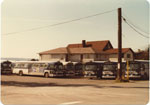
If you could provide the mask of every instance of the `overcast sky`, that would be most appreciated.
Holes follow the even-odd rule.
[[[145,0],[4,0],[1,5],[2,29],[1,43],[2,57],[10,57],[33,58],[38,58],[38,53],[44,51],[52,49],[59,47],[64,47],[71,43],[80,43],[83,39],[89,41],[110,40],[114,48],[118,47],[117,46],[117,31],[118,27],[117,16],[117,8],[122,7],[123,16],[127,17],[128,20],[138,28],[141,33],[143,31],[148,32],[148,21],[148,2]],[[127,24],[123,22],[123,47],[126,48],[131,47],[135,52],[138,49],[144,49],[148,44],[148,39],[141,36],[127,25]],[[30,29],[49,25],[74,19],[107,11],[114,10],[113,12],[86,19],[81,20],[66,24],[58,25],[60,26],[50,27],[44,28],[32,31],[23,31]],[[4,35],[13,32],[19,32],[15,34]],[[149,36],[147,34],[143,33],[145,36]]]

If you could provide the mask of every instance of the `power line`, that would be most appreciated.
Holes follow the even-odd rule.
[[[128,24],[130,27],[131,28],[135,31],[140,35],[146,38],[150,38],[149,37],[144,35],[138,31],[131,25],[127,22],[125,18],[123,17],[124,22]]]
[[[57,26],[60,25],[70,23],[75,21],[79,21],[80,20],[89,18],[94,17],[100,15],[101,15],[115,11],[116,9],[108,11],[100,13],[99,13],[92,15],[91,15],[84,17],[79,18],[67,21],[54,24],[44,26],[40,27],[33,28],[21,31],[8,33],[4,34],[1,34],[6,36],[7,35],[16,34],[29,31],[32,31],[44,28]]]
[[[126,18],[126,22],[127,21],[133,26],[142,32],[146,34],[150,34],[137,26],[138,25],[132,24],[134,23],[130,21],[128,17],[127,19],[127,17],[124,13],[124,17]]]

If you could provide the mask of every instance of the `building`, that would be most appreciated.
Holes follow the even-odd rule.
[[[83,61],[106,61],[110,60],[112,61],[116,61],[118,56],[118,49],[114,48],[113,47],[109,40],[101,41],[91,41],[85,42],[87,41],[83,40],[82,43],[74,44],[70,44],[66,47],[63,47],[50,50],[42,52],[39,53],[40,57],[40,60],[47,61],[59,61],[57,60],[66,61],[71,61],[76,62]],[[132,49],[130,48],[123,48],[122,51],[122,59],[123,61],[130,60],[134,60],[134,53]]]
[[[147,50],[140,50],[139,48],[138,52],[135,52],[135,59],[138,60],[149,60],[149,49]]]

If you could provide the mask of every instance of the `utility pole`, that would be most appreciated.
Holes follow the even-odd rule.
[[[117,76],[116,80],[119,82],[123,81],[122,80],[122,13],[121,8],[118,8],[118,63]]]

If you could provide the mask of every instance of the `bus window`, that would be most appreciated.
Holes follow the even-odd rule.
[[[40,64],[33,64],[33,67],[40,67]]]
[[[47,67],[47,64],[41,64],[40,67],[45,68]]]

